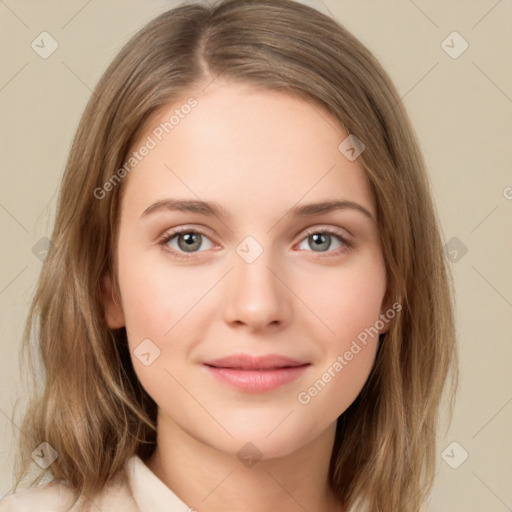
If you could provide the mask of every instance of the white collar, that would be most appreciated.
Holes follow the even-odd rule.
[[[137,505],[141,512],[190,512],[195,509],[188,506],[175,495],[173,491],[156,476],[137,455],[133,455],[128,461],[126,466],[130,488]]]

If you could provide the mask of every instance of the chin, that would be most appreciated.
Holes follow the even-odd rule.
[[[298,450],[306,445],[320,434],[316,427],[309,431],[304,421],[300,422],[298,417],[292,420],[293,413],[283,421],[286,415],[282,415],[277,419],[273,417],[265,421],[261,417],[249,424],[245,421],[235,422],[230,425],[228,430],[232,437],[215,432],[190,432],[198,441],[226,454],[231,456],[235,456],[241,460],[246,456],[252,456],[263,460],[284,457]]]

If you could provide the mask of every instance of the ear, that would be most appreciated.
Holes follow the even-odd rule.
[[[388,332],[390,328],[390,320],[386,321],[386,310],[382,311],[381,312],[381,316],[379,316],[379,320],[380,318],[384,324],[385,325],[381,328],[383,329],[379,329],[379,336]]]
[[[125,326],[125,321],[120,299],[118,295],[114,293],[112,281],[110,274],[106,273],[102,281],[103,302],[104,306],[105,316],[108,326],[112,329],[117,329]]]

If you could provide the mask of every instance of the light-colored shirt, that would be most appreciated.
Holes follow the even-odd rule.
[[[173,491],[162,482],[146,465],[138,456],[134,455],[127,461],[127,479],[116,478],[108,484],[102,493],[91,499],[90,511],[115,512],[194,512],[193,508],[188,506],[175,495]],[[63,483],[51,482],[41,486],[17,491],[7,496],[0,501],[0,512],[68,512],[74,500],[73,494],[70,488]]]
[[[102,493],[90,500],[90,510],[96,512],[195,512],[194,508],[186,504],[150,470],[138,456],[134,455],[128,460],[126,468],[127,478],[116,478],[109,483]],[[70,488],[63,483],[51,482],[42,486],[25,489],[9,495],[0,500],[0,512],[73,512],[76,508],[70,508],[74,500],[73,494]],[[427,512],[427,508],[422,508],[420,512]]]

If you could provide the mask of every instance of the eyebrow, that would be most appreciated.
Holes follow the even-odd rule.
[[[181,211],[201,214],[208,216],[216,216],[220,218],[229,218],[230,216],[227,210],[217,203],[195,200],[164,199],[156,202],[145,209],[141,216],[143,218],[160,211]],[[338,210],[344,210],[348,209],[360,212],[370,219],[374,220],[370,211],[363,206],[355,202],[346,200],[331,200],[292,207],[283,216],[290,215],[300,217],[319,215]]]

